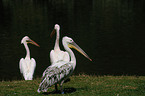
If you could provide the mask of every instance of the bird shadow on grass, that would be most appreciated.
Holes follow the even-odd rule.
[[[77,90],[74,88],[65,88],[63,89],[64,93],[64,94],[71,93],[75,92]],[[47,95],[50,94],[61,94],[61,91],[59,90],[57,91],[45,92],[41,94]]]

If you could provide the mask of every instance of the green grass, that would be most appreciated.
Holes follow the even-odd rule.
[[[35,79],[32,81],[26,81],[22,80],[18,81],[4,81],[0,82],[0,96],[42,96],[47,95],[52,96],[145,96],[145,76],[137,76],[139,77],[133,76],[95,76],[83,75],[79,75],[77,76],[72,76],[70,77],[70,81],[66,83],[65,82],[63,86],[64,88],[65,94],[62,95],[57,93],[54,93],[54,86],[53,86],[49,89],[47,94],[37,93],[37,89],[41,80],[40,79],[40,78]]]

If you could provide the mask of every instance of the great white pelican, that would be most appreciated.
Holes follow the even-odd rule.
[[[54,64],[58,61],[62,60],[68,62],[70,61],[70,58],[68,52],[60,50],[59,44],[59,40],[60,34],[59,35],[60,26],[57,24],[56,23],[53,31],[52,30],[51,36],[51,38],[53,34],[56,33],[56,38],[55,43],[54,50],[51,50],[50,54],[50,58],[51,64]]]
[[[29,36],[26,36],[22,38],[21,43],[22,45],[23,43],[26,50],[26,57],[25,58],[21,58],[19,62],[19,65],[20,71],[22,74],[25,80],[32,80],[33,78],[34,71],[36,66],[36,62],[34,58],[30,58],[30,52],[29,48],[27,44],[30,43],[35,45],[39,47],[39,45],[28,37]]]

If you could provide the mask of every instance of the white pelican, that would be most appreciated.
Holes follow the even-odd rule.
[[[56,32],[56,39],[55,43],[54,50],[51,50],[50,55],[51,66],[52,65],[56,63],[56,62],[61,60],[64,61],[69,62],[70,60],[70,58],[68,52],[60,50],[59,43],[59,39],[60,35],[59,37],[60,31],[59,33],[60,27],[58,24],[55,24],[54,28],[50,36],[52,37]],[[57,84],[55,84],[55,88],[57,91]]]
[[[51,37],[56,31],[56,39],[55,43],[54,50],[51,50],[50,54],[50,58],[51,64],[54,64],[58,61],[62,60],[68,62],[70,61],[70,58],[68,52],[67,52],[60,50],[59,43],[59,34],[60,26],[57,24],[56,23],[53,31],[52,30]]]
[[[21,58],[19,64],[20,71],[23,75],[25,80],[32,80],[33,78],[34,71],[36,66],[36,62],[34,58],[31,58],[30,60],[30,51],[28,47],[27,43],[30,43],[35,45],[39,47],[39,45],[28,37],[29,36],[27,36],[23,37],[23,39],[21,41],[21,45],[23,43],[26,50],[26,57],[25,58]]]
[[[51,65],[47,68],[46,69],[43,73],[42,80],[37,91],[38,92],[40,93],[41,91],[43,92],[47,92],[48,88],[55,84],[59,84],[60,86],[61,95],[62,94],[64,94],[62,86],[63,82],[71,75],[74,70],[76,66],[76,59],[74,54],[70,48],[73,48],[80,52],[82,54],[91,61],[92,61],[89,57],[75,42],[70,38],[66,36],[64,36],[62,41],[63,43],[63,45],[65,49],[69,54],[71,59],[72,60],[68,62],[64,61],[61,60],[52,65]]]

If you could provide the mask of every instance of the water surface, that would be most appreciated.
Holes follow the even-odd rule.
[[[37,64],[34,77],[40,77],[45,69],[46,67],[50,65],[49,52],[53,49],[55,41],[55,36],[52,38],[50,38],[50,34],[53,29],[55,24],[59,24],[61,28],[60,33],[61,37],[66,36],[73,38],[76,43],[93,59],[92,63],[79,53],[77,51],[73,50],[77,59],[77,65],[74,74],[87,73],[85,74],[108,75],[144,75],[145,73],[144,69],[145,63],[145,33],[145,12],[144,14],[145,6],[145,0],[90,0],[86,1],[82,0],[40,0],[18,0],[12,1],[4,0],[0,0],[0,31],[1,29],[0,38],[1,41],[0,46],[0,51],[1,55],[0,60],[0,80],[6,80],[21,79],[19,68],[19,60],[25,57],[25,48],[21,43],[21,39],[26,35],[35,41],[40,45],[40,48],[29,44],[31,55],[36,60]],[[64,50],[61,42],[60,41],[61,49]]]

